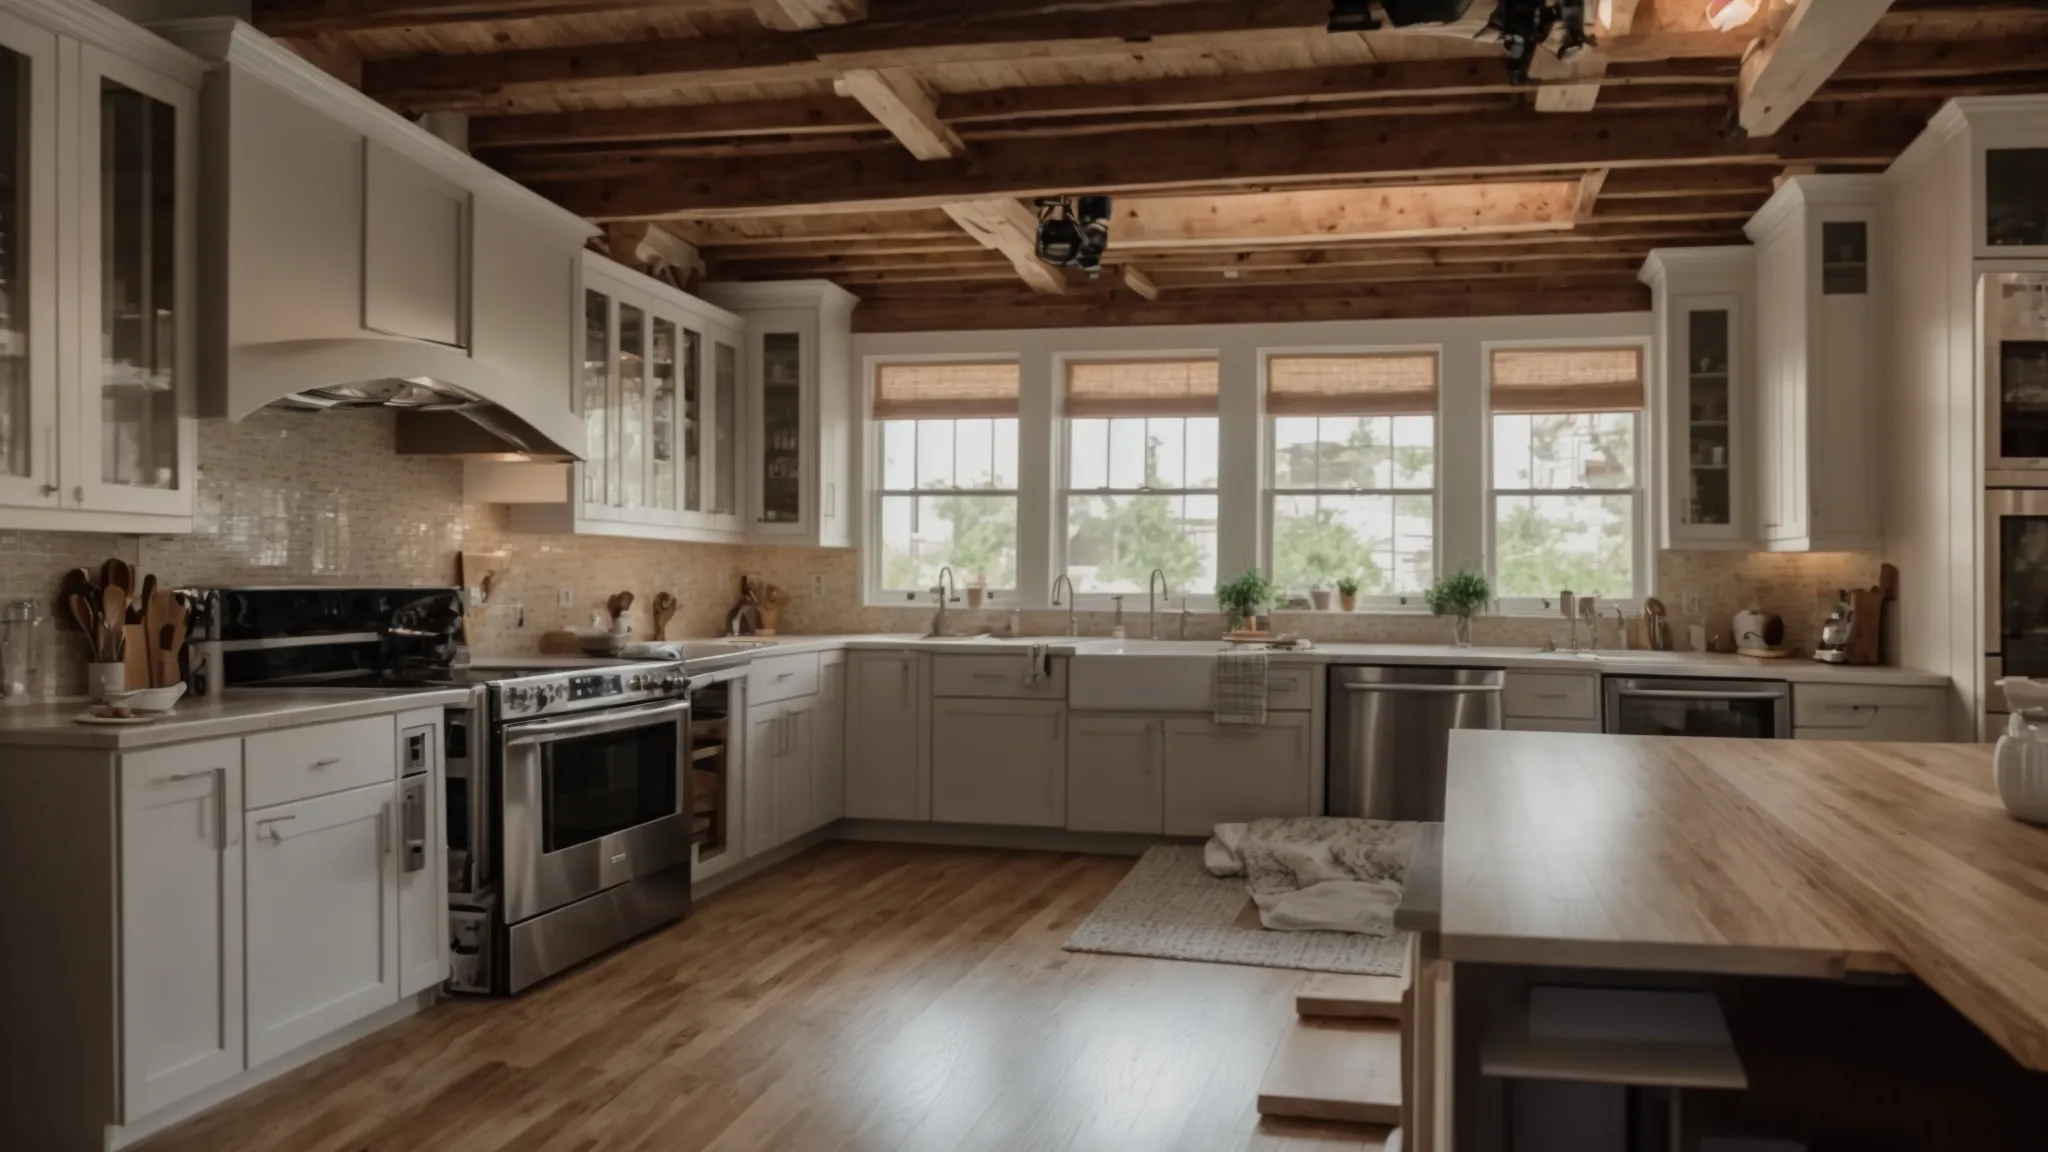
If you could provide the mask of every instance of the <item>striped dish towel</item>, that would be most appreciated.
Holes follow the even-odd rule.
[[[1264,725],[1267,719],[1268,661],[1265,651],[1251,650],[1218,653],[1214,669],[1214,722],[1220,725]]]

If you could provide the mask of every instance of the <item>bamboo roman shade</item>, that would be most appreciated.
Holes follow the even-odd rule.
[[[1408,353],[1274,356],[1268,359],[1266,411],[1275,416],[1344,416],[1433,415],[1437,412],[1438,362],[1434,352]]]
[[[902,363],[881,365],[877,372],[872,414],[875,420],[1017,417],[1019,410],[1020,369],[1016,363],[982,363]]]
[[[1068,361],[1064,414],[1071,418],[1134,417],[1201,417],[1217,415],[1219,371],[1217,361],[1194,359],[1163,359],[1155,360]]]
[[[1491,410],[1496,413],[1573,413],[1636,410],[1645,407],[1642,355],[1638,348],[1586,348],[1582,349],[1504,349],[1492,353]]]

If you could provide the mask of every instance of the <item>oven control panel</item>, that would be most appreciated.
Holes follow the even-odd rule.
[[[675,665],[642,665],[588,672],[565,672],[547,676],[510,679],[491,685],[500,717],[525,718],[543,715],[585,711],[677,697],[687,689],[688,680]]]

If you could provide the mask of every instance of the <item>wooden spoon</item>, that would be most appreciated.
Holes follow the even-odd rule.
[[[169,621],[165,626],[165,632],[161,639],[161,647],[164,653],[164,668],[161,679],[163,686],[168,686],[182,679],[182,650],[185,645],[189,631],[190,607],[184,600],[171,593],[164,593],[172,598],[166,610]]]
[[[100,618],[101,638],[101,662],[117,662],[122,660],[125,652],[125,626],[128,595],[125,589],[118,585],[110,585],[103,589],[102,612]]]
[[[125,595],[132,594],[134,587],[134,575],[132,567],[119,558],[110,558],[102,565],[100,582],[103,588],[112,587],[119,587]]]
[[[157,580],[153,573],[144,577],[139,595],[130,602],[127,623],[146,626],[146,615],[156,592]]]
[[[92,604],[83,593],[72,593],[66,596],[65,602],[74,620],[87,639],[88,644],[94,647],[96,657],[99,632],[99,623]]]

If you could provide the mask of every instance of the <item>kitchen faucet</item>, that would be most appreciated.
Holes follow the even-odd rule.
[[[1063,572],[1056,579],[1052,587],[1051,604],[1055,607],[1061,606],[1060,587],[1064,583],[1067,590],[1067,636],[1078,636],[1075,620],[1075,593],[1070,577]]]
[[[938,595],[938,608],[931,627],[931,634],[935,637],[943,637],[947,635],[946,626],[947,608],[950,597],[957,589],[957,582],[950,566],[943,566],[940,571],[936,591]]]
[[[1148,639],[1157,640],[1156,605],[1155,593],[1159,595],[1170,596],[1170,589],[1167,578],[1162,569],[1155,568],[1148,578]]]

